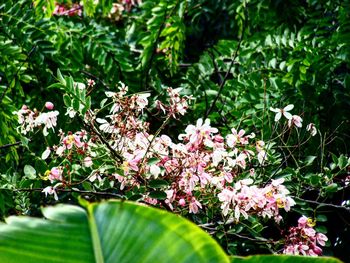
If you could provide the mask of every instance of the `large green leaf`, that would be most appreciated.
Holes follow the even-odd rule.
[[[99,204],[88,204],[85,210],[79,207],[68,205],[60,205],[44,208],[43,213],[47,220],[28,217],[9,217],[5,223],[0,224],[0,262],[85,262],[177,262],[229,262],[229,259],[219,245],[207,234],[191,222],[170,213],[161,210],[129,202],[112,201]]]

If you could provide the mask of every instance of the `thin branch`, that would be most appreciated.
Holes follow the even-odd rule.
[[[224,86],[228,78],[232,68],[234,64],[238,54],[243,38],[243,34],[242,34],[241,38],[240,38],[236,48],[233,56],[230,63],[229,68],[226,73],[220,84],[218,92],[212,103],[210,108],[206,111],[204,118],[205,120],[208,116],[213,110],[215,106],[218,99],[223,91]],[[245,29],[243,29],[243,33],[244,32]]]
[[[118,161],[122,163],[123,161],[123,157],[114,149],[113,148],[103,136],[104,135],[100,134],[98,130],[94,127],[92,123],[86,123],[83,119],[83,122],[84,126],[88,127],[93,133],[95,133],[102,142],[108,148],[112,154]]]
[[[2,145],[0,146],[0,150],[3,149],[19,145],[23,142],[20,141],[16,141],[18,142]]]
[[[310,200],[301,198],[294,196],[292,196],[292,198],[296,199],[296,200],[313,204],[317,205],[321,207],[321,206],[330,207],[332,208],[344,210],[350,213],[350,208],[348,207],[343,206],[339,205],[332,204],[330,203],[326,203]]]

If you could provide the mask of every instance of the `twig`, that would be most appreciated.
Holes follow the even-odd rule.
[[[321,206],[330,207],[337,209],[345,210],[346,211],[350,213],[350,208],[348,207],[327,203],[320,202],[306,199],[301,198],[294,196],[290,196],[293,198],[300,201],[309,203],[317,205],[321,207]]]
[[[84,127],[90,130],[90,132],[91,132],[95,133],[102,142],[110,151],[113,156],[114,157],[120,162],[122,163],[123,161],[123,157],[114,149],[113,148],[103,136],[103,135],[99,133],[99,132],[95,127],[93,124],[93,122],[89,123],[85,122],[83,118],[80,117],[79,119],[82,123]]]
[[[8,148],[14,146],[20,145],[22,142],[20,141],[16,141],[18,142],[2,145],[0,146],[0,150],[3,149]]]
[[[244,34],[245,28],[243,28],[241,37],[240,38],[236,48],[233,56],[230,63],[229,68],[226,73],[220,84],[218,92],[211,105],[211,106],[206,112],[204,116],[204,118],[205,120],[208,116],[213,110],[216,104],[216,103],[222,92],[225,84],[228,78],[232,68],[234,64],[238,54],[241,44],[243,40],[243,36]]]

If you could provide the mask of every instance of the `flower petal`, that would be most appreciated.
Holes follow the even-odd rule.
[[[280,113],[279,111],[275,116],[275,120],[274,118],[275,122],[279,121],[282,115],[281,111]]]
[[[292,119],[292,115],[288,112],[283,112],[283,114],[288,120]]]
[[[289,111],[293,109],[294,107],[294,105],[292,104],[287,105],[286,108],[285,106],[283,110],[285,111]]]

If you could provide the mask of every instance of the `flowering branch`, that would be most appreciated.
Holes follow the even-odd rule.
[[[98,137],[105,146],[106,144],[106,146],[112,154],[119,162],[122,162],[123,160],[122,156],[120,156],[118,152],[114,149],[111,146],[103,136],[93,125],[88,123],[83,120],[83,122],[84,126],[97,135]]]

